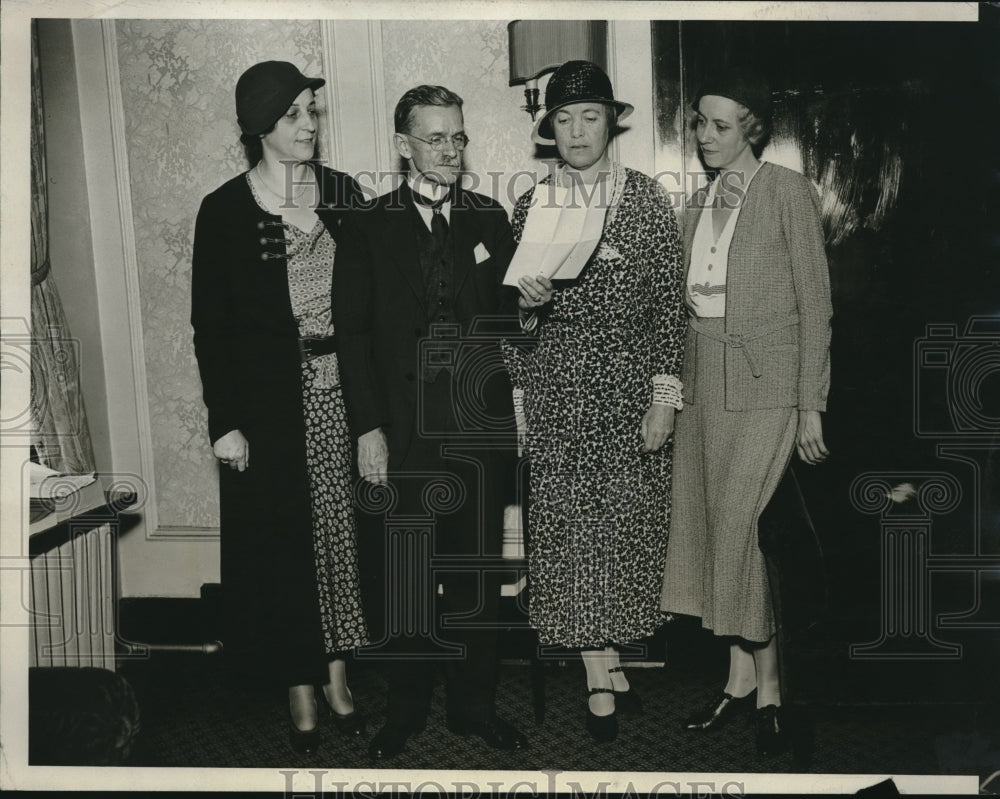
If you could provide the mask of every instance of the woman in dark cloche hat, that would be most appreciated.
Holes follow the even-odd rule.
[[[694,196],[685,222],[686,298],[690,316],[683,375],[687,407],[677,421],[672,520],[662,595],[664,611],[701,617],[703,626],[731,640],[729,679],[723,691],[682,725],[691,732],[715,729],[738,713],[755,708],[756,747],[762,756],[782,751],[788,739],[782,714],[774,614],[765,562],[758,540],[758,520],[782,477],[795,450],[806,464],[818,464],[826,458],[821,416],[828,394],[831,296],[817,192],[802,174],[759,160],[771,123],[771,93],[765,81],[749,69],[729,69],[708,80],[695,95],[696,133],[701,159],[716,179]]]
[[[197,219],[193,248],[192,325],[213,451],[220,464],[221,576],[225,620],[224,651],[229,664],[253,675],[279,679],[288,686],[290,743],[297,752],[313,751],[319,742],[318,709],[324,707],[342,734],[362,734],[364,719],[355,709],[345,676],[345,654],[368,640],[360,600],[355,522],[352,507],[351,456],[337,363],[330,297],[336,233],[343,212],[361,191],[352,178],[315,162],[318,130],[315,91],[324,84],[323,78],[308,78],[289,62],[265,61],[247,69],[236,84],[236,113],[250,169],[230,180],[204,198]],[[323,685],[323,701],[317,706],[315,685]]]
[[[528,352],[507,348],[508,365],[515,387],[523,391],[530,484],[528,555],[531,581],[530,618],[541,643],[580,650],[589,688],[586,727],[596,741],[611,742],[618,733],[618,713],[640,712],[641,704],[622,670],[619,653],[623,645],[651,636],[663,623],[659,600],[668,529],[672,431],[675,411],[682,406],[679,376],[685,324],[682,299],[681,252],[675,215],[666,191],[651,178],[610,160],[607,144],[617,124],[631,113],[632,106],[615,98],[607,75],[594,63],[571,60],[553,73],[545,93],[546,110],[536,123],[532,138],[538,143],[555,145],[563,163],[516,201],[512,228],[519,243],[537,208],[544,210],[566,190],[565,209],[581,202],[597,214],[600,239],[580,275],[563,281],[544,274],[520,278],[522,326],[537,333],[537,346]]]

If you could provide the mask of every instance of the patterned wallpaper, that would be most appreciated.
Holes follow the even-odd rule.
[[[218,527],[217,470],[207,438],[207,425],[189,324],[191,251],[195,217],[202,197],[245,168],[232,95],[240,73],[255,62],[270,59],[293,61],[306,75],[322,74],[320,29],[316,21],[160,20],[120,20],[116,30],[134,214],[158,514],[160,527]]]
[[[218,526],[217,475],[207,436],[206,420],[189,325],[191,247],[196,212],[203,196],[245,168],[232,94],[239,74],[254,62],[269,59],[293,61],[306,75],[324,74],[320,25],[315,21],[163,20],[121,20],[115,23],[132,195],[159,526],[171,528],[212,528]],[[382,21],[386,115],[390,121],[396,101],[405,90],[420,83],[442,83],[464,98],[466,127],[472,143],[466,153],[467,165],[482,180],[479,190],[500,200],[508,209],[544,167],[535,158],[535,147],[530,141],[531,119],[521,109],[522,89],[508,87],[507,24],[502,21]],[[331,153],[325,125],[321,132],[322,152]],[[510,188],[509,176],[525,171]],[[491,178],[490,172],[502,172],[503,178]]]
[[[382,39],[387,118],[391,120],[396,103],[405,90],[424,83],[444,85],[463,97],[465,127],[471,142],[465,153],[465,166],[480,179],[480,192],[496,197],[510,212],[517,197],[533,184],[535,175],[545,174],[546,167],[535,158],[536,147],[530,140],[532,123],[529,114],[519,109],[523,102],[523,87],[508,87],[507,22],[499,20],[456,21],[382,21]],[[489,172],[503,172],[502,178],[493,178]],[[523,170],[531,175],[518,175]]]

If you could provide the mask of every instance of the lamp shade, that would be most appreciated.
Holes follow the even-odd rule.
[[[509,85],[514,86],[537,78],[546,71],[553,70],[570,60],[585,60],[594,62],[607,72],[607,22],[590,20],[516,20],[508,24],[510,78]]]

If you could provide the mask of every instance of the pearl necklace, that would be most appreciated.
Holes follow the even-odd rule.
[[[263,186],[275,197],[279,199],[284,203],[290,202],[295,203],[311,185],[315,185],[314,181],[304,183],[297,191],[293,192],[292,197],[288,198],[285,194],[274,191],[268,184],[260,167],[260,161],[255,168],[258,178]]]

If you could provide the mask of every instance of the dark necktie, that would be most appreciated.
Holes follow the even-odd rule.
[[[412,196],[417,204],[432,211],[431,232],[439,252],[443,252],[448,237],[449,227],[448,222],[442,211],[444,205],[450,198],[450,193],[445,193],[440,199],[433,201],[418,192],[413,191]]]
[[[441,207],[444,201],[442,199],[441,203],[432,207],[433,213],[431,224],[431,233],[440,252],[444,251],[448,236],[449,229],[448,222],[443,213]]]

